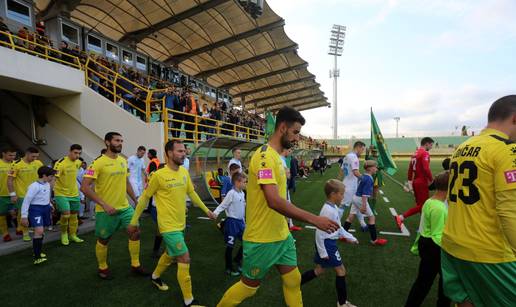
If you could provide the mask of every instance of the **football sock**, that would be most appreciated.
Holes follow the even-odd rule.
[[[161,275],[170,265],[172,263],[173,257],[170,257],[165,251],[160,258],[156,267],[153,273],[152,274],[152,278],[155,279],[160,277]]]
[[[303,306],[302,300],[302,296],[300,287],[301,281],[301,275],[297,267],[295,269],[287,273],[282,275],[283,286],[283,290],[285,301],[287,306],[292,307],[298,307]]]
[[[241,245],[237,252],[237,255],[235,256],[234,261],[240,265],[242,263],[243,255],[243,248]]]
[[[251,287],[246,285],[241,281],[239,281],[226,291],[224,295],[220,301],[217,305],[217,307],[231,307],[239,305],[242,301],[254,295],[259,287]]]
[[[178,263],[177,276],[178,283],[179,283],[185,304],[188,305],[193,299],[191,280],[191,278],[189,270],[190,265],[186,263]]]
[[[377,233],[375,224],[369,224],[368,227],[370,233],[371,241],[376,241],[377,237]]]
[[[33,247],[34,257],[37,259],[41,258],[41,253],[42,247],[43,237],[35,238],[34,236],[33,241]]]
[[[346,303],[347,299],[347,292],[346,285],[345,276],[336,276],[336,287],[338,299],[339,304],[342,305]]]
[[[8,230],[6,216],[0,216],[0,231],[2,235],[4,235],[8,234]]]
[[[155,238],[154,242],[153,251],[159,251],[162,241],[163,237],[159,235],[156,235]]]
[[[79,226],[78,215],[76,214],[71,214],[69,220],[69,234],[72,236],[76,236],[77,234],[78,224]]]
[[[130,239],[128,244],[131,261],[131,266],[134,267],[139,267],[140,265],[139,257],[140,251],[140,240],[135,241],[131,240]]]
[[[99,241],[97,241],[96,246],[96,256],[98,263],[99,269],[104,270],[108,268],[107,262],[108,246],[106,245],[101,244]]]
[[[347,231],[349,231],[350,227],[351,227],[351,223],[347,221],[345,221],[343,228]]]
[[[61,234],[66,234],[68,233],[68,229],[70,217],[70,215],[68,215],[62,214],[60,218],[60,222]]]
[[[301,282],[301,286],[302,285],[312,280],[318,276],[315,274],[315,270],[312,269],[312,270],[307,271],[302,274]]]
[[[226,270],[233,270],[232,263],[232,259],[233,247],[227,246],[225,252],[225,262]]]

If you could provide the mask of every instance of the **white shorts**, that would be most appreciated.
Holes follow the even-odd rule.
[[[131,186],[133,190],[136,197],[137,198],[138,198],[142,195],[143,191],[143,183],[138,182],[130,180]]]
[[[353,203],[353,198],[355,195],[356,191],[358,187],[357,184],[352,184],[344,182],[345,188],[344,198],[342,202],[342,204],[348,206]]]
[[[352,205],[350,210],[350,214],[356,215],[360,215],[361,214],[366,217],[369,217],[374,216],[374,215],[368,203],[366,205],[366,213],[362,213],[360,210],[360,209],[362,205],[362,198],[355,195],[353,198]]]

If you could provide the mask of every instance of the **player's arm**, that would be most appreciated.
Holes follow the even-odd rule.
[[[316,248],[318,253],[319,257],[323,259],[328,259],[329,257],[326,250],[324,243],[324,240],[323,233],[317,231],[315,237]]]
[[[94,184],[94,179],[90,177],[84,177],[81,186],[81,192],[89,199],[100,205],[104,210],[107,214],[112,214],[116,213],[116,209],[115,209],[108,204],[97,195],[92,187],[93,182]]]
[[[362,175],[360,174],[359,167],[359,163],[360,163],[358,159],[352,161],[352,169],[353,175],[359,179],[360,179]]]
[[[137,203],[138,201],[138,199],[137,199],[131,184],[129,180],[129,177],[126,177],[126,191],[127,193],[134,203]]]
[[[24,226],[28,226],[28,219],[27,221],[28,215],[29,207],[37,192],[37,187],[32,185],[30,185],[28,190],[25,196],[22,204],[21,213],[22,223]]]
[[[431,238],[435,239],[438,242],[434,242],[439,245],[440,245],[442,237],[442,235],[446,221],[446,209],[443,207],[433,207],[431,211],[430,212],[430,232]]]
[[[414,177],[414,167],[415,159],[411,158],[410,162],[409,163],[407,174],[407,180],[410,182],[412,182]]]
[[[498,217],[500,220],[502,230],[510,245],[514,255],[516,255],[516,207],[514,201],[516,198],[516,189],[496,192],[496,209]]]
[[[422,164],[423,168],[423,171],[426,179],[429,184],[433,181],[433,177],[432,173],[430,169],[430,158],[428,153],[426,153],[426,154],[423,158]]]
[[[216,217],[213,212],[206,207],[206,206],[195,191],[193,184],[189,176],[188,175],[187,182],[187,193],[191,200],[193,205],[199,208],[211,219],[216,219]]]
[[[343,163],[342,165],[339,169],[338,178],[339,180],[343,180],[344,178],[344,173],[342,167],[343,167]]]
[[[130,225],[135,227],[139,226],[139,219],[141,215],[149,203],[151,197],[155,194],[159,187],[159,180],[158,176],[154,175],[150,179],[149,184],[140,197],[135,208],[135,211],[131,220]]]
[[[326,232],[331,233],[335,232],[339,227],[337,223],[325,217],[315,215],[311,213],[301,209],[297,207],[293,204],[282,198],[281,198],[276,184],[262,184],[261,187],[266,199],[268,206],[272,209],[285,216],[311,224],[315,226],[321,230]]]
[[[213,213],[215,216],[215,218],[217,218],[219,214],[227,209],[230,205],[233,197],[232,198],[232,193],[231,190],[219,205],[213,212]]]

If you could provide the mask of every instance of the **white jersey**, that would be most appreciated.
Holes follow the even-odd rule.
[[[24,198],[22,205],[21,212],[21,218],[27,218],[28,216],[29,207],[32,205],[37,205],[44,206],[50,204],[51,188],[49,182],[44,182],[37,181],[29,185],[27,193]]]
[[[183,166],[188,172],[190,167],[190,162],[189,158],[185,156],[184,163],[183,161]]]
[[[343,181],[346,187],[351,186],[357,186],[358,184],[358,178],[354,175],[353,171],[359,169],[359,161],[358,157],[356,153],[352,151],[346,155],[343,161],[342,168],[344,174],[344,178]]]
[[[323,206],[320,212],[319,216],[323,216],[328,218],[335,222],[339,224],[339,229],[336,231],[330,234],[324,231],[317,229],[315,235],[315,240],[318,253],[321,258],[329,257],[328,256],[324,243],[324,240],[328,239],[337,240],[341,238],[349,239],[353,241],[357,240],[353,235],[348,232],[342,227],[338,210],[338,207],[334,204],[326,202]]]
[[[225,211],[227,217],[230,217],[235,219],[244,220],[245,218],[245,210],[246,204],[245,199],[245,195],[243,191],[236,191],[235,189],[231,189],[227,194],[220,205],[214,210],[214,214],[218,216],[222,211]]]
[[[229,169],[232,164],[236,164],[240,166],[240,171],[238,172],[242,173],[243,171],[242,165],[240,160],[236,159],[237,158],[232,158],[229,162],[227,167],[228,169],[228,173],[230,173]]]
[[[129,173],[130,173],[129,179],[131,182],[138,183],[143,183],[143,178],[142,174],[145,170],[145,165],[143,157],[139,158],[135,155],[133,155],[127,159]]]

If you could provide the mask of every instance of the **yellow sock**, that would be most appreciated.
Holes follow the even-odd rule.
[[[99,269],[104,270],[108,268],[107,262],[108,246],[106,245],[104,245],[97,241],[96,246],[96,255],[98,263]]]
[[[191,275],[190,277],[189,269],[190,265],[186,263],[178,263],[177,275],[177,279],[181,289],[183,295],[183,299],[186,301],[194,299],[193,298],[191,280]]]
[[[68,215],[62,214],[60,218],[60,222],[61,234],[66,234],[68,233],[68,229],[70,217],[70,215]]]
[[[303,306],[301,290],[300,288],[301,282],[301,274],[297,268],[287,273],[282,275],[283,287],[284,298],[287,306],[294,307]]]
[[[129,240],[129,245],[128,243],[131,262],[131,266],[135,267],[139,267],[140,265],[139,257],[140,249],[140,242],[139,240],[135,241]]]
[[[6,235],[8,234],[8,230],[6,216],[2,216],[4,215],[0,216],[0,231],[2,235]]]
[[[77,234],[78,224],[79,226],[78,215],[76,214],[71,214],[69,220],[69,232],[70,236],[76,236]]]
[[[161,276],[161,275],[170,265],[172,263],[173,257],[169,256],[165,251],[160,258],[156,267],[152,275],[153,278],[157,278]]]
[[[241,281],[239,281],[228,289],[224,295],[221,300],[217,305],[217,307],[231,307],[239,305],[242,301],[254,295],[259,287],[254,288],[246,285]]]

